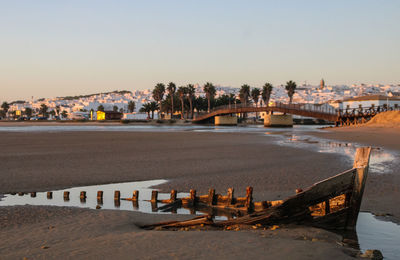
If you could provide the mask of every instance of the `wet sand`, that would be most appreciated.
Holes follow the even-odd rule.
[[[400,127],[381,127],[361,125],[362,126],[355,126],[336,128],[328,128],[320,132],[310,132],[309,134],[317,137],[334,140],[338,140],[348,142],[354,142],[363,145],[367,145],[375,147],[379,147],[393,152],[396,156],[395,161],[390,164],[390,171],[386,174],[369,174],[363,202],[361,210],[369,211],[379,215],[389,214],[394,222],[400,223],[400,208],[396,206],[400,203]]]
[[[8,208],[6,214],[4,209],[0,211],[1,219],[9,218],[11,223],[6,227],[2,227],[0,249],[2,259],[58,259],[205,259],[353,259],[344,252],[349,250],[340,245],[340,236],[320,229],[297,227],[273,230],[213,231],[146,231],[139,228],[134,224],[142,224],[171,219],[182,219],[182,216],[161,215],[149,215],[132,212],[102,211],[66,208],[34,207],[29,206],[24,209],[20,208]]]
[[[84,185],[166,178],[172,181],[160,187],[164,191],[169,191],[172,187],[184,192],[194,187],[200,193],[206,193],[209,187],[214,187],[218,193],[224,193],[228,187],[234,187],[237,195],[244,195],[246,186],[254,186],[254,199],[279,199],[294,194],[295,188],[303,188],[351,167],[340,155],[318,153],[295,148],[273,145],[269,137],[261,134],[186,132],[50,132],[18,133],[2,132],[0,140],[1,154],[0,193],[19,191],[43,191]],[[344,248],[337,243],[341,239],[329,232],[310,228],[284,229],[276,231],[206,232],[167,232],[145,231],[138,229],[135,224],[156,222],[171,219],[166,215],[152,215],[134,212],[128,212],[48,207],[24,207],[0,207],[1,226],[0,241],[7,241],[0,246],[0,252],[8,258],[53,258],[68,255],[74,258],[125,257],[132,256],[154,258],[166,257],[171,258],[264,258],[269,255],[271,259],[282,258],[312,259],[319,258],[345,258]],[[394,175],[382,186],[382,176],[371,176],[368,180],[362,209],[393,214],[397,219],[400,215],[400,210],[396,207],[399,203],[399,175]],[[40,249],[43,244],[49,245],[49,249]]]

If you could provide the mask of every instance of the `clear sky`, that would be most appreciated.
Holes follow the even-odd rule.
[[[198,0],[121,1],[113,0],[70,0],[66,1],[42,0],[0,0],[0,101],[22,99],[84,94],[124,89],[129,90],[151,88],[158,82],[184,84],[209,82],[236,87],[246,83],[252,86],[260,86],[264,83],[282,84],[289,80],[293,80],[301,84],[305,81],[316,85],[322,77],[329,84],[375,83],[400,84],[400,0],[338,0],[332,1],[294,0],[290,1]]]

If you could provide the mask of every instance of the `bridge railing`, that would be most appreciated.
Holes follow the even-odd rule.
[[[278,102],[276,102],[267,107],[272,108],[290,109],[306,111],[312,112],[316,112],[328,114],[337,114],[337,110],[334,108],[321,105],[309,104],[293,104],[295,103],[289,104]],[[253,104],[247,104],[241,103],[239,104],[233,104],[220,106],[212,108],[209,113],[211,113],[217,111],[231,109],[235,109],[246,108],[257,107]],[[208,112],[203,112],[205,113],[201,113],[198,115],[203,115],[208,114]],[[262,106],[262,108],[267,108],[266,106]]]
[[[338,115],[341,116],[360,116],[368,114],[370,115],[372,114],[376,114],[381,112],[392,111],[396,111],[400,110],[400,107],[395,105],[396,106],[389,106],[385,105],[377,106],[363,107],[342,109],[338,110]]]

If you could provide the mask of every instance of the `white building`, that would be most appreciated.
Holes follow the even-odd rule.
[[[389,107],[400,107],[400,97],[392,96],[392,97],[381,95],[369,95],[367,96],[363,96],[351,98],[344,99],[341,104],[341,109],[351,109],[355,108],[364,107],[381,106],[386,105]]]

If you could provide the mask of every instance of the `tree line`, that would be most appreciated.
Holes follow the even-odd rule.
[[[196,90],[193,84],[177,87],[175,83],[171,82],[166,85],[162,83],[157,83],[152,92],[152,96],[155,101],[146,103],[143,106],[140,110],[140,112],[146,112],[150,119],[150,112],[153,119],[155,111],[159,112],[159,118],[161,113],[165,113],[173,115],[178,111],[181,119],[193,119],[195,109],[198,114],[202,112],[210,112],[214,107],[243,103],[245,107],[250,103],[252,103],[257,107],[262,100],[265,106],[268,106],[273,89],[273,85],[269,83],[265,83],[261,88],[252,88],[246,84],[242,85],[237,96],[234,94],[225,94],[216,98],[216,88],[212,83],[208,82],[202,87],[206,97],[196,96],[195,93]],[[292,103],[294,93],[297,86],[295,82],[291,81],[288,81],[285,86],[289,99],[289,103]]]
[[[273,90],[273,85],[269,83],[265,83],[261,88],[252,88],[246,84],[242,85],[238,95],[232,94],[225,94],[216,98],[216,88],[212,83],[208,82],[202,87],[206,97],[195,96],[196,89],[193,84],[177,87],[175,83],[171,82],[166,85],[162,83],[157,83],[152,92],[152,97],[156,101],[144,103],[139,112],[147,113],[149,118],[153,118],[156,110],[159,114],[159,118],[161,118],[161,113],[165,113],[173,115],[179,111],[179,115],[181,119],[193,119],[195,110],[197,114],[204,112],[209,112],[216,107],[237,104],[244,104],[246,107],[250,102],[257,107],[262,101],[267,107]],[[60,113],[60,106],[56,106],[54,110],[49,111],[47,105],[42,104],[39,111],[34,111],[30,108],[25,108],[24,115],[31,117],[35,112],[44,117],[50,115],[67,117],[68,115],[65,110]],[[288,81],[285,86],[289,99],[289,103],[292,103],[294,93],[297,86],[294,81]],[[1,106],[0,117],[6,117],[9,107],[9,103],[5,102]],[[128,101],[128,111],[131,112],[135,111],[136,105],[134,101]],[[118,106],[114,106],[112,111],[119,112],[123,112],[123,109],[118,110]],[[96,111],[104,111],[104,105],[99,105]]]

